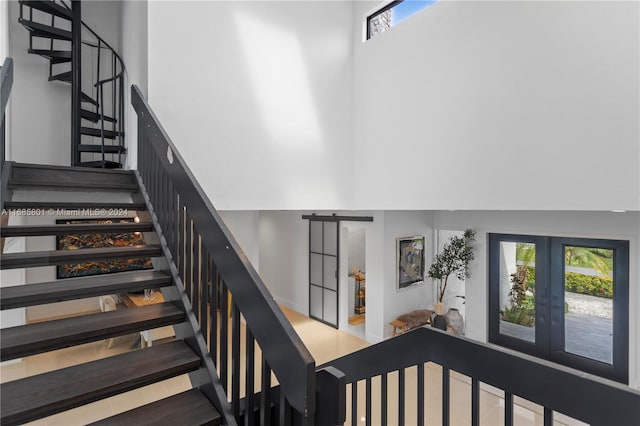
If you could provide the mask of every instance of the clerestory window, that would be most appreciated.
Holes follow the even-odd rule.
[[[389,3],[380,9],[368,16],[366,21],[367,29],[367,40],[393,27],[421,10],[426,8],[437,2],[437,0],[397,0]]]

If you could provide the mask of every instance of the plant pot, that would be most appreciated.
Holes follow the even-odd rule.
[[[446,326],[451,327],[452,333],[455,335],[461,335],[464,329],[464,320],[458,309],[454,308],[450,308],[446,315],[444,316],[446,320]]]
[[[444,315],[444,306],[442,302],[439,302],[434,304],[434,310],[436,314],[436,315],[440,316]]]
[[[441,315],[436,315],[433,320],[433,327],[436,328],[446,331],[447,327],[447,322],[445,316]]]

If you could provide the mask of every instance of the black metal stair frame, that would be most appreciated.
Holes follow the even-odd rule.
[[[192,389],[101,421],[100,424],[121,424],[135,420],[135,424],[161,424],[178,413],[186,420],[173,424],[218,425],[223,423],[221,413],[228,402],[212,399],[213,380],[203,367],[208,354],[199,350],[196,335],[199,331],[191,326],[188,309],[178,295],[172,274],[158,270],[140,270],[5,287],[0,288],[0,309],[7,310],[100,296],[122,294],[152,288],[163,293],[165,302],[146,306],[93,313],[0,329],[0,361],[12,360],[166,326],[175,326],[176,340],[166,343],[158,342],[149,348],[131,351],[81,364],[3,383],[0,394],[0,424],[5,425],[19,424],[39,419],[105,398],[184,374],[197,378]],[[129,171],[7,163],[7,173],[2,182],[24,196],[34,187],[68,191],[68,196],[97,183],[126,195],[139,190],[135,175]],[[164,254],[158,245],[117,246],[111,247],[0,254],[0,268],[9,269],[113,259],[129,259],[140,256],[159,258]],[[148,238],[154,231],[152,222],[113,222],[107,223],[69,223],[45,225],[14,225],[10,222],[0,227],[0,238],[24,238],[63,235],[71,233],[109,235],[125,232],[144,232]],[[15,208],[33,212],[40,208],[53,209],[45,213],[73,217],[84,208],[112,207],[145,216],[145,204],[138,202],[125,203],[20,201],[8,201],[4,204],[10,214],[21,212]],[[44,182],[57,182],[59,186],[45,186]],[[235,424],[233,419],[224,424]],[[140,198],[134,193],[132,199]]]
[[[40,1],[20,0],[20,16],[19,21],[29,32],[30,41],[28,53],[38,55],[49,61],[49,81],[67,83],[71,85],[72,104],[71,123],[71,165],[76,166],[108,168],[122,168],[125,151],[124,126],[124,63],[116,51],[94,31],[81,20],[81,1],[66,2],[61,0]],[[82,67],[82,46],[93,50],[91,67]],[[92,93],[86,93],[81,90],[83,81],[91,81]]]

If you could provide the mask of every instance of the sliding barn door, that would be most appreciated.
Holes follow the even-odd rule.
[[[338,221],[309,220],[309,317],[338,328],[338,244],[339,240],[338,231]]]

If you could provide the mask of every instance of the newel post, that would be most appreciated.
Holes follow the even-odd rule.
[[[345,424],[346,416],[346,377],[343,372],[333,367],[329,366],[316,372],[316,399],[315,426],[332,426]]]

